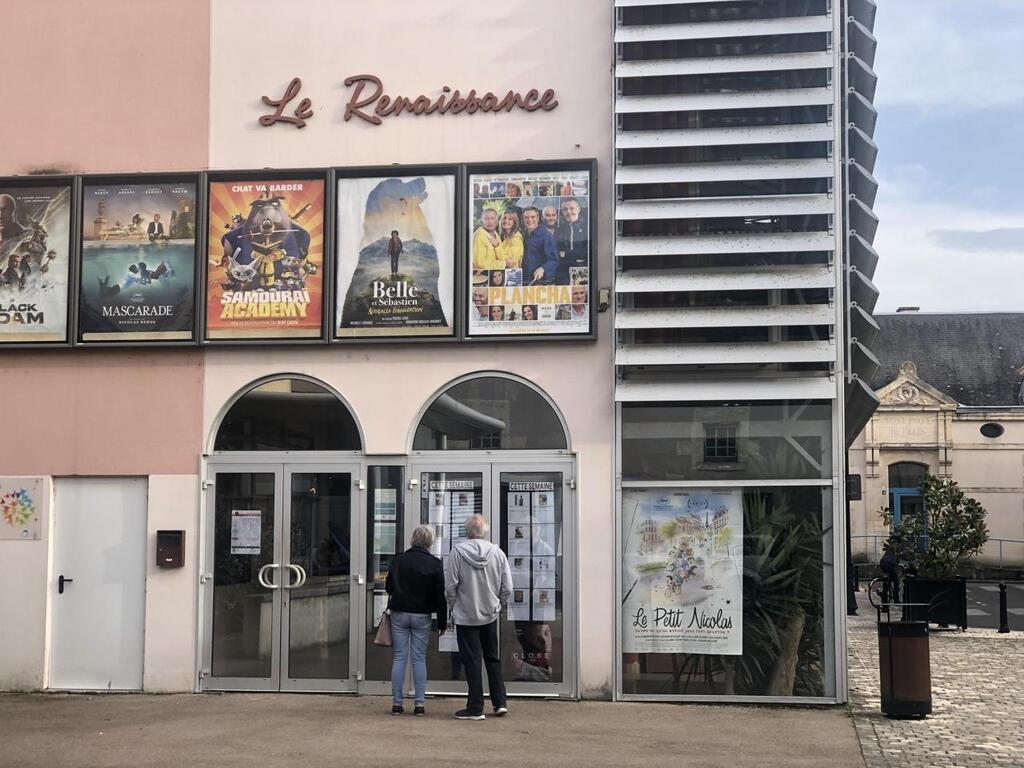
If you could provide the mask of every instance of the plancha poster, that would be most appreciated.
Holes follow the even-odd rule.
[[[337,298],[335,337],[453,336],[455,175],[397,177],[342,178],[337,181]]]
[[[0,187],[0,343],[64,342],[67,338],[70,236],[70,215],[71,187],[63,185]]]
[[[319,338],[322,334],[324,213],[325,184],[321,178],[211,181],[209,189],[206,332],[208,339],[286,338]]]
[[[194,283],[196,228],[196,185],[194,179],[173,182],[85,185],[83,192],[82,242],[79,319],[79,333],[82,341],[147,340],[192,340],[194,330]]]
[[[591,327],[589,299],[591,274],[590,213],[590,172],[585,170],[472,174],[469,179],[470,259],[468,294],[469,336],[550,335],[589,334]]]
[[[622,506],[623,567],[622,582],[623,653],[681,653],[727,655],[742,655],[742,523],[742,494],[739,490],[699,489],[682,491],[656,490],[623,491]]]

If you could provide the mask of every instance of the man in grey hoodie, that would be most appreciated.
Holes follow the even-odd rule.
[[[445,594],[455,623],[460,656],[467,680],[468,696],[466,708],[455,713],[456,719],[485,720],[481,667],[486,666],[492,706],[496,717],[507,714],[507,697],[502,675],[498,641],[498,620],[511,595],[512,584],[510,567],[505,553],[496,545],[487,540],[488,526],[484,516],[475,514],[469,517],[465,525],[467,538],[452,547],[445,571]]]

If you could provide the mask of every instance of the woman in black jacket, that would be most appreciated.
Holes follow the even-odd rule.
[[[394,653],[392,671],[393,715],[403,714],[403,687],[406,667],[411,651],[415,694],[414,715],[425,715],[424,703],[427,673],[426,668],[426,657],[431,631],[431,614],[437,613],[438,634],[443,635],[446,629],[447,607],[444,595],[444,576],[442,562],[428,551],[434,542],[433,529],[428,526],[419,526],[413,531],[410,548],[396,558],[388,571],[385,587],[389,597],[389,612],[392,632]]]

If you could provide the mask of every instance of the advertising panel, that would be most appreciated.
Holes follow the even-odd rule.
[[[0,477],[0,540],[40,540],[42,533],[42,522],[45,518],[48,496],[44,478],[40,477]]]
[[[83,192],[79,320],[79,336],[82,341],[149,340],[190,340],[194,338],[195,308],[196,218],[197,187],[194,180],[85,184]]]
[[[55,184],[51,186],[0,186],[0,343],[66,342],[67,334],[71,205],[71,189],[69,185]]]
[[[739,490],[705,489],[661,490],[624,490],[622,498],[623,542],[622,589],[623,653],[683,653],[729,655],[742,655],[743,609],[742,553],[743,521],[742,494]]]
[[[445,336],[454,335],[455,175],[419,175],[398,177],[338,178],[337,186],[337,297],[335,337],[341,338],[364,337]]]
[[[469,235],[468,336],[518,335],[585,335],[591,332],[590,300],[591,260],[590,225],[590,170],[574,170],[533,172],[519,170],[469,174]]]
[[[214,180],[209,187],[206,331],[207,339],[300,338],[319,338],[322,334],[324,214],[324,180],[315,178],[251,180]]]

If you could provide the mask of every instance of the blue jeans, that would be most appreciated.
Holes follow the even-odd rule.
[[[400,706],[403,699],[403,690],[406,666],[409,659],[409,651],[411,646],[413,675],[416,704],[424,704],[427,674],[426,665],[426,657],[432,625],[431,614],[421,614],[405,613],[392,610],[390,614],[394,652],[391,676],[393,703]]]

